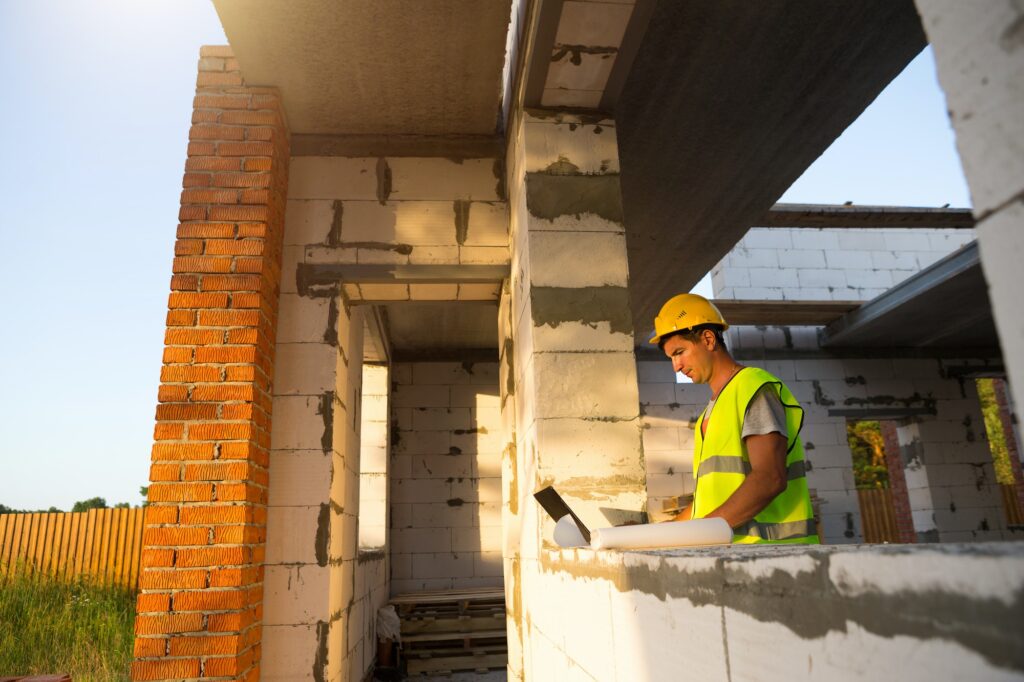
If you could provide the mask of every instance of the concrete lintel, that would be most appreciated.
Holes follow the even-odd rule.
[[[792,204],[780,203],[775,205],[753,226],[758,227],[783,227],[816,228],[830,227],[869,228],[973,228],[976,223],[970,208],[935,208],[888,206],[868,206],[812,204]]]
[[[435,349],[396,349],[392,358],[394,362],[457,362],[465,363],[486,362],[498,363],[499,358],[497,349],[475,348],[437,348]]]
[[[396,284],[437,283],[499,283],[510,275],[510,267],[506,265],[415,265],[393,264],[356,265],[340,264],[314,264],[304,263],[299,266],[300,276],[307,285],[321,285],[339,282]]]
[[[551,61],[551,56],[562,11],[563,0],[544,0],[539,2],[539,12],[526,68],[524,90],[524,105],[533,107],[540,106],[541,100]]]
[[[615,58],[615,62],[610,73],[598,108],[603,111],[613,111],[616,103],[625,83],[641,45],[656,4],[656,0],[636,0],[624,35]]]
[[[504,141],[502,136],[496,135],[344,135],[298,134],[291,137],[292,156],[384,157],[440,157],[456,159],[481,158],[502,158],[504,154]]]

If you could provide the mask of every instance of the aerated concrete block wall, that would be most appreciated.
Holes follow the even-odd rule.
[[[898,429],[914,526],[919,541],[953,542],[1010,539],[1017,536],[1007,528],[974,380],[960,377],[964,367],[985,367],[983,362],[904,358],[878,359],[803,357],[794,354],[793,359],[763,360],[740,358],[743,364],[767,369],[786,383],[805,409],[805,422],[801,433],[809,466],[808,483],[821,499],[822,539],[828,543],[862,542],[860,512],[846,432],[846,422],[879,407],[916,409],[920,414],[903,419]],[[676,383],[668,360],[638,362],[650,507],[657,517],[663,498],[693,493],[692,468],[694,430],[697,417],[706,405],[710,393],[706,386]],[[773,330],[767,329],[763,344]]]
[[[501,536],[501,459],[504,442],[499,405],[497,363],[416,362],[393,365],[392,446],[390,464],[390,539],[391,589],[394,594],[427,590],[502,586]]]
[[[558,599],[540,599],[530,605],[532,645],[524,676],[531,680],[594,680],[602,682],[651,682],[679,678],[682,670],[688,679],[781,682],[797,680],[1016,680],[1024,676],[1024,639],[1019,623],[1024,576],[1024,547],[1019,543],[987,543],[971,545],[832,547],[742,547],[646,552],[543,551],[540,570],[524,575],[524,594],[558,595]]]
[[[388,473],[390,420],[389,415],[390,386],[388,365],[363,364],[361,419],[361,430],[359,532],[359,551],[381,550],[386,552],[388,513]]]
[[[973,240],[976,234],[971,229],[951,229],[763,228],[753,227],[712,270],[712,283],[716,298],[749,300],[870,300]]]

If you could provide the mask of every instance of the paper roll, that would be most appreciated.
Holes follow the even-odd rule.
[[[553,536],[555,543],[564,548],[573,547],[588,547],[587,543],[571,515],[566,514],[555,525]]]
[[[652,549],[725,544],[732,543],[733,531],[725,520],[718,518],[710,518],[687,521],[681,521],[642,525],[602,528],[591,531],[591,548],[596,550],[601,549]]]

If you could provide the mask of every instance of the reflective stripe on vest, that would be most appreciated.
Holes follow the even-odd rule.
[[[817,536],[816,525],[813,519],[804,520],[782,523],[760,523],[756,521],[751,521],[735,529],[734,534],[742,536],[749,536],[771,541],[792,540]]]
[[[803,411],[788,388],[774,376],[760,368],[747,367],[738,372],[722,389],[708,418],[706,435],[699,429],[705,415],[698,417],[695,439],[694,467],[696,483],[692,518],[703,518],[722,505],[740,486],[751,470],[742,431],[747,405],[760,388],[769,384],[776,391],[785,409],[787,429],[787,488],[770,501],[753,520],[741,528],[734,529],[734,543],[818,543],[806,478],[807,468],[799,435],[803,422]]]
[[[737,456],[712,456],[701,461],[697,477],[712,473],[720,473],[749,474],[751,470],[750,463]],[[787,468],[787,480],[791,481],[806,476],[806,466],[803,460],[792,462]]]

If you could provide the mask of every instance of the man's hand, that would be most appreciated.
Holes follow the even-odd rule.
[[[787,441],[781,434],[774,432],[769,434],[748,436],[745,440],[751,467],[751,471],[736,491],[717,509],[707,516],[724,518],[732,528],[736,528],[751,520],[759,513],[778,495],[786,489],[787,483],[786,455]]]

